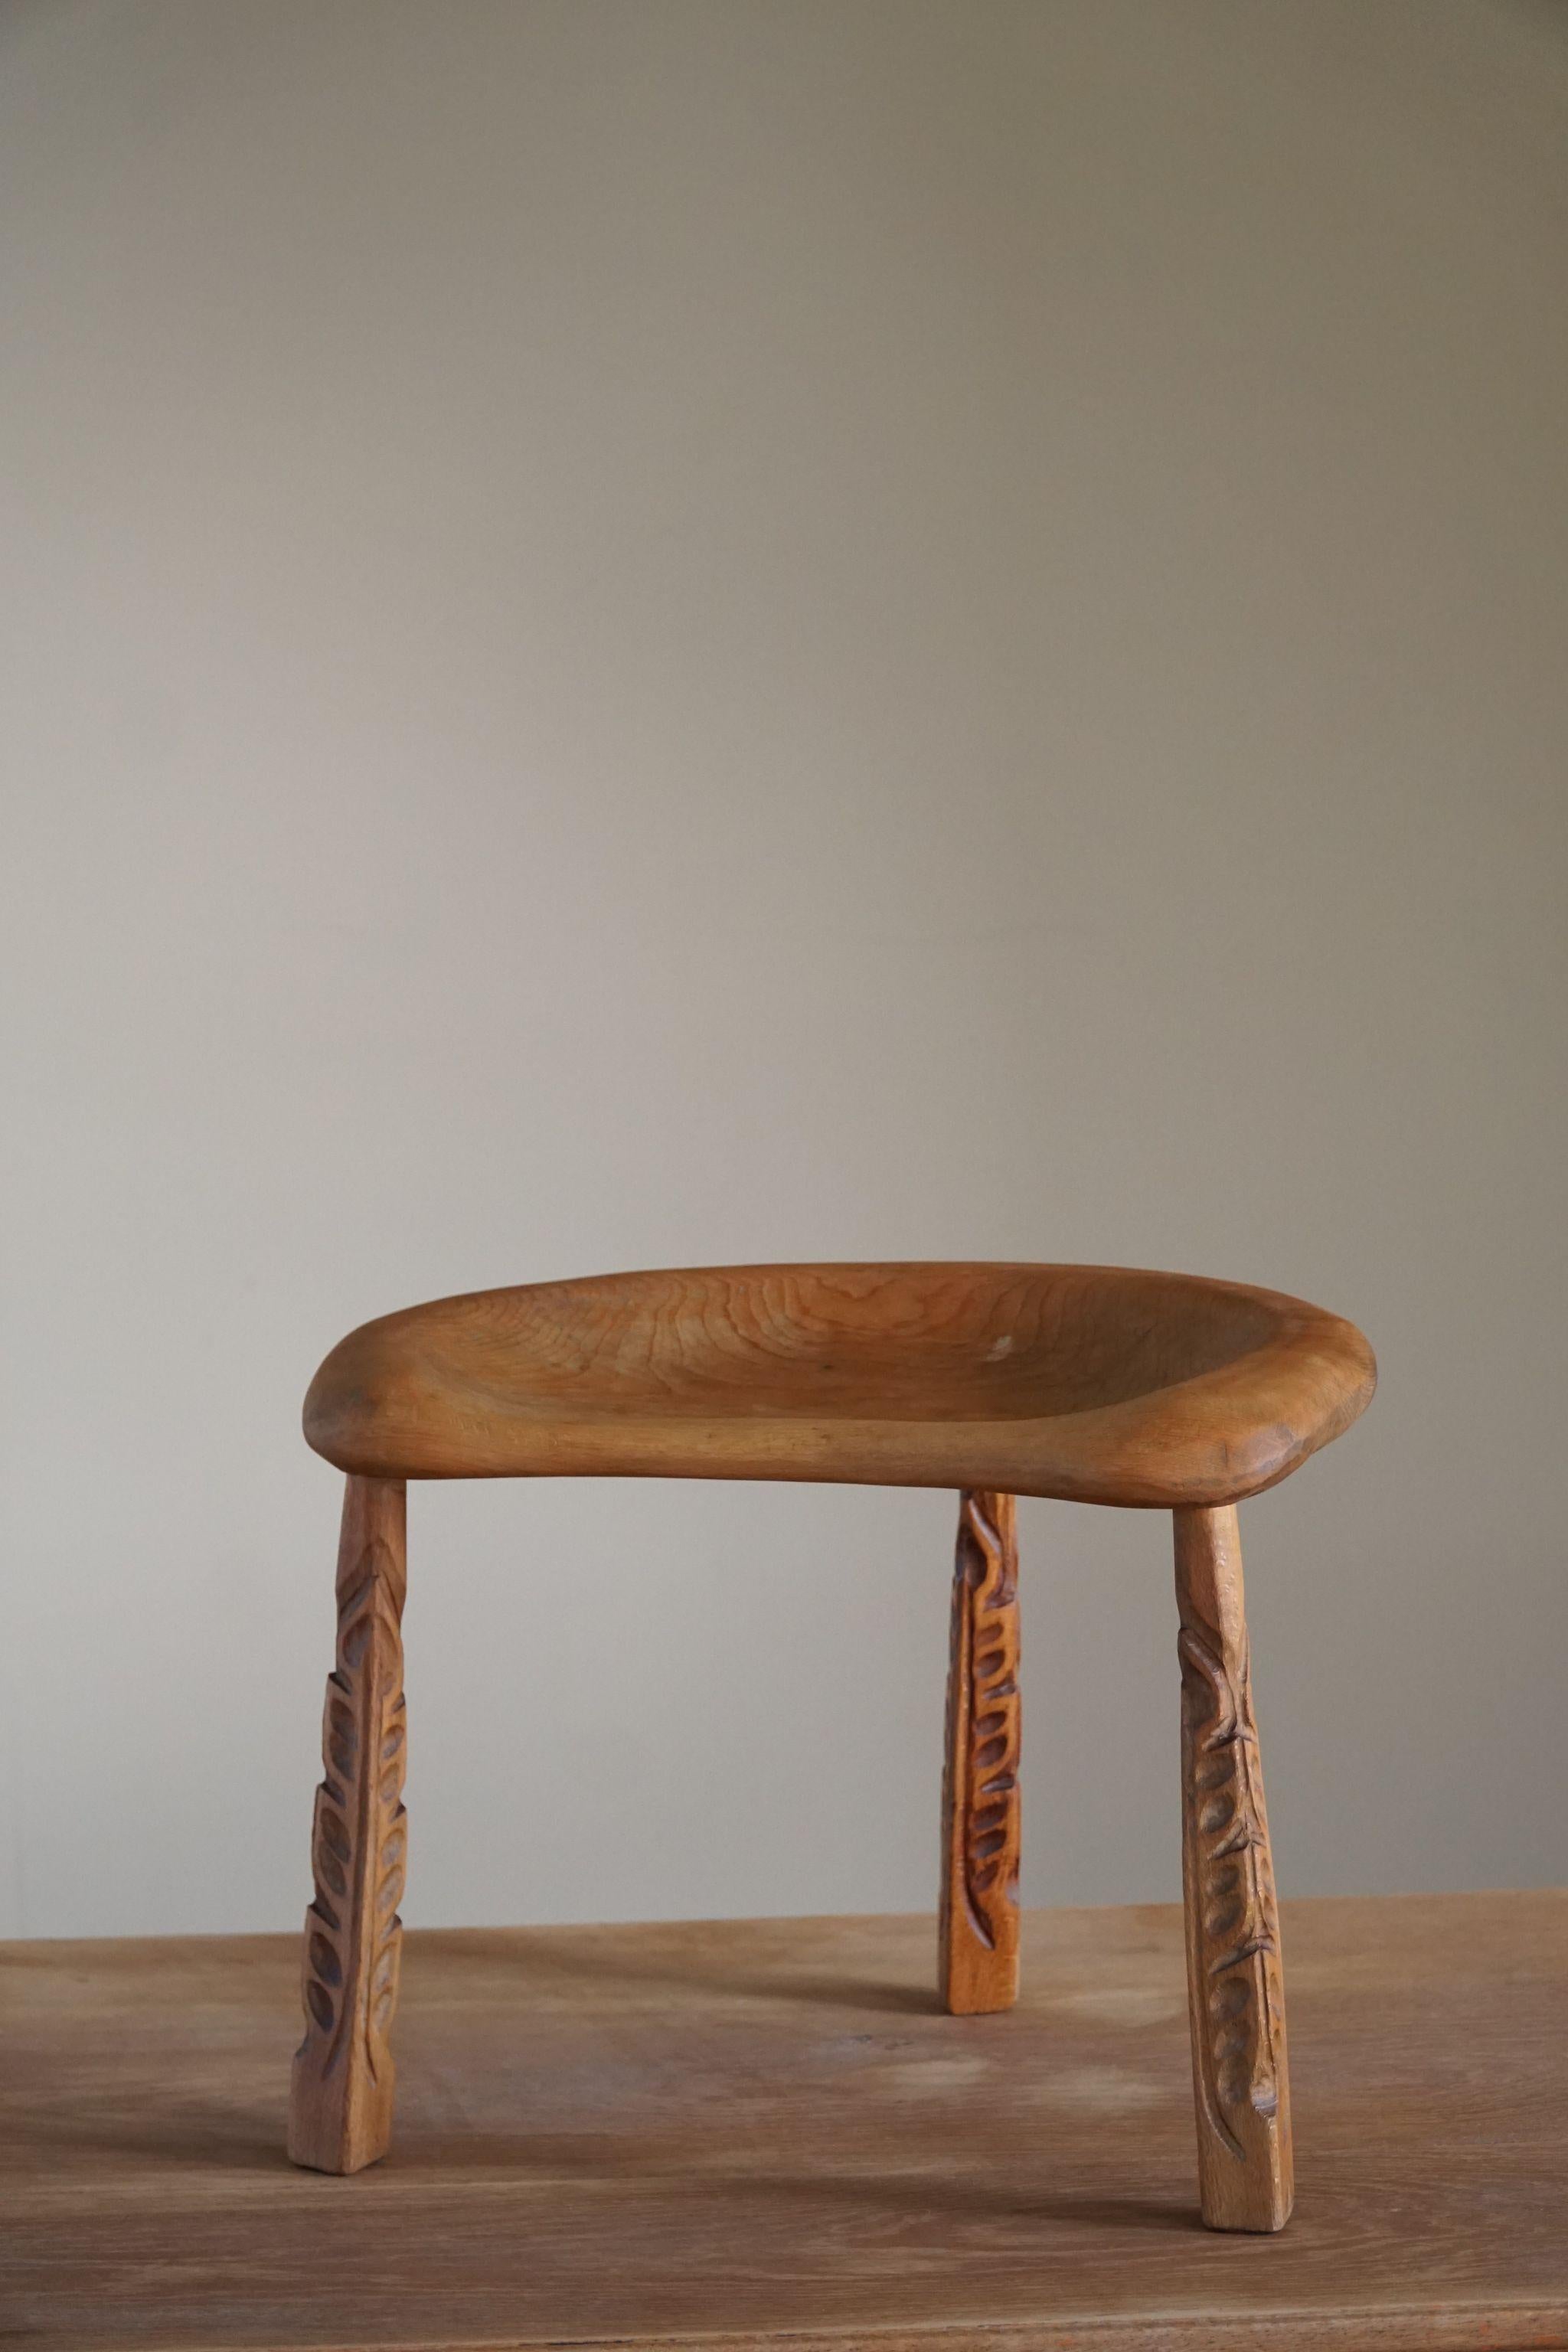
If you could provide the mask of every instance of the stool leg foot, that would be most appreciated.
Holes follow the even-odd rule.
[[[1279,1930],[1256,1727],[1252,1711],[1242,1570],[1236,1510],[1230,1507],[1179,1507],[1174,1514],[1182,1703],[1184,1886],[1189,2000],[1203,2221],[1215,2230],[1272,2231],[1282,2229],[1292,2209],[1293,2174]]]
[[[943,1797],[942,1874],[940,1916],[939,1990],[949,2013],[979,2013],[1006,2009],[1017,1996],[1019,1932],[1017,1896],[1020,1846],[1019,1738],[1019,1622],[1015,1498],[1008,1495],[964,1489],[961,1504],[953,1588]]]
[[[395,2074],[388,2037],[396,1998],[402,1928],[395,1911],[405,1883],[405,1816],[401,1799],[405,1758],[401,1621],[405,1588],[405,1489],[403,1482],[352,1476],[347,1479],[336,1585],[338,1620],[336,1665],[327,1685],[323,1734],[325,1777],[316,1795],[312,1843],[315,1898],[306,1914],[303,1966],[306,2036],[293,2062],[288,2147],[294,2163],[330,2173],[353,2174],[385,2154],[390,2139]]]

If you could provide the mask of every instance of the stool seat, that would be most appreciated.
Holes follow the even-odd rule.
[[[1376,1375],[1371,1348],[1352,1323],[1281,1293],[1177,1274],[1071,1265],[926,1262],[764,1265],[639,1272],[482,1291],[417,1306],[361,1326],[326,1357],[306,1396],[304,1433],[315,1450],[349,1474],[379,1478],[605,1475],[803,1480],[971,1488],[1106,1504],[1163,1507],[1229,1504],[1275,1484],[1352,1423],[1371,1398]]]

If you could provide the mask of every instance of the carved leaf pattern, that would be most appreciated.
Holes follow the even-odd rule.
[[[1020,1721],[1016,1561],[1012,1499],[965,1489],[961,1499],[954,1606],[968,1615],[968,1733],[965,1788],[962,1790],[963,1890],[970,1924],[980,1943],[991,1950],[1016,1936],[1018,1893]]]
[[[1179,1633],[1188,1839],[1196,1884],[1196,1926],[1208,2031],[1198,2050],[1201,2090],[1213,2126],[1239,2159],[1246,2154],[1232,2121],[1248,2107],[1263,2117],[1278,2111],[1282,2064],[1283,2004],[1277,1905],[1250,1688],[1249,1656],[1244,1631],[1227,1660],[1221,1634],[1186,1601]]]
[[[395,2003],[402,1930],[397,1910],[405,1884],[405,1814],[401,1800],[405,1763],[405,1722],[400,1622],[404,1594],[404,1571],[384,1539],[374,1538],[340,1567],[336,1667],[328,1681],[323,1724],[324,1779],[316,1794],[312,1844],[315,1897],[306,1916],[304,1981],[307,2030],[301,2057],[317,2042],[313,2063],[322,2080],[358,2058],[374,2083],[391,2066],[387,2034]]]

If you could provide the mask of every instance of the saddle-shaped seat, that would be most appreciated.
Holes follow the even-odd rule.
[[[1232,1502],[1274,1484],[1344,1428],[1365,1405],[1375,1378],[1371,1349],[1351,1323],[1279,1293],[1180,1275],[1066,1265],[917,1263],[756,1266],[635,1273],[479,1292],[415,1307],[363,1325],[331,1351],[310,1387],[303,1416],[309,1443],[344,1471],[373,1476],[662,1475],[966,1486],[1106,1504],[1162,1507]]]

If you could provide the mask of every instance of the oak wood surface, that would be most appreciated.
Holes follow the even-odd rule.
[[[1291,2121],[1279,1926],[1258,1744],[1251,1698],[1249,1654],[1237,1511],[1226,1508],[1178,1510],[1173,1516],[1182,1694],[1183,1859],[1189,2005],[1203,2216],[1213,2229],[1281,2230],[1290,2214],[1293,2193]]]
[[[862,2352],[1477,2352],[1568,2347],[1568,1895],[1544,1893],[1287,1904],[1299,2139],[1297,2215],[1280,2237],[1214,2236],[1194,2208],[1181,1914],[1174,1906],[1028,1914],[1020,2000],[994,2018],[947,2019],[931,1987],[931,1917],[425,1934],[405,1938],[397,2140],[384,2164],[348,2180],[295,2169],[282,2155],[284,2058],[299,2033],[295,1937],[0,1946],[0,2336],[42,2352],[320,2352],[574,2344]]]
[[[939,1911],[939,1993],[952,2014],[984,2014],[1008,2007],[1016,1996],[1019,1964],[1018,1887],[1021,1843],[1020,1738],[1020,1643],[1016,1499],[1011,1496],[966,1491],[961,1496],[953,1585],[943,1785],[941,1895]]]
[[[396,2003],[402,1929],[396,1911],[405,1880],[406,1825],[401,1796],[407,1757],[401,1621],[406,1589],[406,1491],[402,1482],[350,1477],[346,1482],[336,1583],[337,1656],[327,1687],[323,1722],[323,1780],[315,1799],[311,1853],[315,1894],[305,1920],[302,1968],[305,2036],[293,2062],[288,2150],[294,2162],[336,2174],[355,2172],[384,2155],[391,2133],[395,2084],[390,2029]]]
[[[306,1437],[344,1471],[387,1478],[530,1475],[647,1475],[940,1486],[1139,1506],[1226,1503],[1273,1484],[1351,1423],[1369,1401],[1376,1373],[1369,1346],[1350,1323],[1282,1294],[1179,1275],[1073,1265],[918,1264],[729,1267],[629,1273],[470,1294],[387,1315],[351,1334],[325,1359],[305,1400]]]

